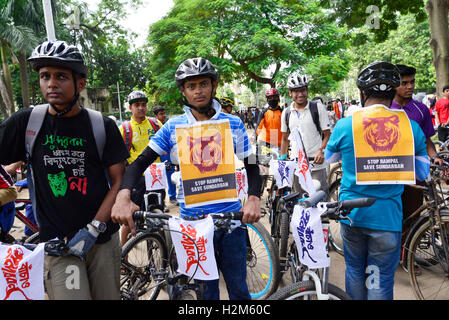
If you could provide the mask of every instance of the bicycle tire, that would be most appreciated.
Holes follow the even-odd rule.
[[[444,254],[441,247],[435,248],[432,242],[432,232],[436,232],[433,235],[437,237],[436,241],[441,241],[441,235],[438,231],[438,224],[433,231],[430,221],[425,221],[414,233],[410,242],[407,260],[407,267],[414,293],[417,299],[424,300],[432,299],[437,300],[442,299],[446,300],[449,299],[449,280],[447,276],[447,271],[449,267],[446,265],[445,270],[438,261],[437,254]],[[449,227],[449,213],[441,214],[441,220],[447,231]],[[449,251],[445,253],[449,256]],[[419,267],[416,270],[415,266]]]
[[[251,298],[254,300],[264,300],[277,290],[280,280],[280,267],[277,249],[270,235],[263,225],[259,222],[252,224],[246,224],[247,228],[248,236],[250,242],[247,246],[247,283]]]
[[[123,274],[121,275],[120,288],[122,300],[137,300],[139,299],[152,300],[156,299],[165,281],[157,283],[153,283],[154,279],[151,273],[151,268],[157,271],[165,270],[167,266],[167,251],[165,242],[159,235],[154,233],[143,232],[138,234],[135,238],[131,239],[124,245],[121,258]],[[147,254],[138,254],[143,252],[148,253],[150,247],[151,249],[150,259]]]
[[[284,211],[283,209],[280,213],[280,231],[279,252],[279,256],[280,258],[284,258],[286,259],[288,248],[288,243],[290,230],[289,225],[290,220],[288,212]]]
[[[329,172],[328,179],[327,177],[327,182],[329,186],[333,184],[332,183],[338,179],[341,179],[342,173],[342,165],[340,161],[339,163],[338,163],[332,167],[332,168]]]
[[[315,285],[314,281],[304,281],[300,282],[297,282],[283,288],[276,292],[266,300],[300,300],[306,298],[309,300],[313,300],[317,297]],[[346,292],[334,285],[329,283],[328,288],[329,300],[351,300],[350,296]]]
[[[36,244],[40,243],[40,236],[39,232],[37,232],[33,234],[27,238],[26,239],[24,242],[25,243]]]
[[[328,240],[331,246],[331,248],[335,250],[340,255],[344,256],[343,245],[343,240],[341,236],[340,229],[340,222],[333,220],[329,220],[329,233]],[[338,201],[339,195],[339,190],[341,182],[341,179],[336,179],[338,180],[334,181],[329,189],[329,201]]]

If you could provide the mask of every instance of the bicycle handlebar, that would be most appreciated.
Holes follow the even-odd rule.
[[[150,231],[157,231],[162,229],[167,223],[160,220],[169,220],[172,216],[164,214],[157,214],[149,212],[143,211],[137,211],[133,213],[133,219],[136,221],[141,222],[145,221],[145,225],[149,228]],[[218,231],[219,230],[229,232],[231,231],[231,220],[241,221],[243,217],[243,212],[230,212],[226,213],[219,213],[209,214],[214,220],[215,218],[214,224]]]
[[[327,203],[327,208],[336,208],[338,207],[343,210],[351,210],[355,208],[366,207],[368,207],[372,205],[376,200],[376,198],[356,198],[358,199],[347,200],[332,202]]]
[[[316,206],[319,202],[325,198],[326,194],[324,191],[320,190],[308,198],[301,202],[301,204],[302,206],[307,208]]]

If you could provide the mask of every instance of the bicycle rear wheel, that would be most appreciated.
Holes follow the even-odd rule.
[[[317,300],[317,294],[314,281],[304,281],[302,282],[297,282],[290,285],[281,289],[268,298],[267,300]],[[329,300],[351,300],[350,296],[345,292],[341,289],[332,284],[328,284],[328,290]]]
[[[265,299],[273,293],[278,287],[280,279],[280,269],[278,252],[269,233],[260,222],[252,224],[246,224],[247,228],[247,276],[246,278],[250,294],[252,299],[257,299],[261,300]]]
[[[151,233],[140,233],[134,238],[128,241],[123,248],[122,253],[121,262],[122,272],[120,284],[121,296],[122,300],[155,300],[164,284],[165,280],[163,276],[156,276],[154,272],[165,273],[168,262],[166,246],[164,241],[159,235]]]
[[[408,272],[410,276],[410,280],[417,298],[423,300],[431,299],[432,300],[449,299],[449,280],[448,275],[449,269],[449,265],[447,264],[449,252],[445,252],[443,248],[443,241],[445,241],[445,247],[448,248],[449,215],[441,215],[441,224],[437,224],[434,228],[430,225],[430,221],[427,221],[418,228],[412,237],[410,242],[407,263]],[[445,233],[444,236],[441,231],[442,226]]]

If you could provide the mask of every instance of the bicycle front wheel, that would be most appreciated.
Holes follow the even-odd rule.
[[[167,252],[165,243],[159,235],[150,233],[140,233],[134,238],[128,241],[122,249],[121,266],[122,271],[120,284],[121,296],[122,300],[155,300],[157,297],[164,283],[164,279],[159,275],[155,275],[155,272],[164,273],[167,266]]]
[[[430,226],[430,221],[427,221],[421,225],[414,234],[410,242],[408,256],[408,262],[407,266],[410,277],[411,283],[414,289],[415,296],[419,299],[424,300],[449,300],[449,277],[448,279],[449,266],[447,262],[449,257],[449,252],[445,251],[443,247],[448,248],[449,215],[441,215],[441,222],[434,227]],[[444,235],[440,230],[444,230]]]
[[[313,281],[304,281],[302,282],[297,282],[290,285],[281,289],[268,298],[267,300],[317,300],[318,295],[317,294],[315,284]],[[328,290],[329,300],[351,300],[350,296],[341,289],[332,284],[328,284]]]
[[[278,287],[280,279],[280,269],[278,252],[269,233],[260,222],[252,224],[246,224],[247,228],[247,284],[252,299],[257,299],[261,300],[265,299],[273,293]]]

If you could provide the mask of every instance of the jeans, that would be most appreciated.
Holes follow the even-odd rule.
[[[249,300],[251,299],[246,281],[246,229],[238,228],[229,234],[221,231],[216,231],[214,235],[214,242],[215,256],[218,268],[223,275],[230,300]],[[204,281],[204,300],[220,300],[219,285],[219,279],[216,280]]]
[[[354,227],[341,223],[341,233],[343,241],[344,255],[346,266],[345,278],[346,292],[355,300],[393,300],[394,276],[399,263],[401,244],[401,232],[394,232]]]
[[[169,199],[172,200],[176,200],[176,185],[172,183],[171,178],[171,177],[174,172],[175,171],[167,171],[167,177],[168,191]]]

